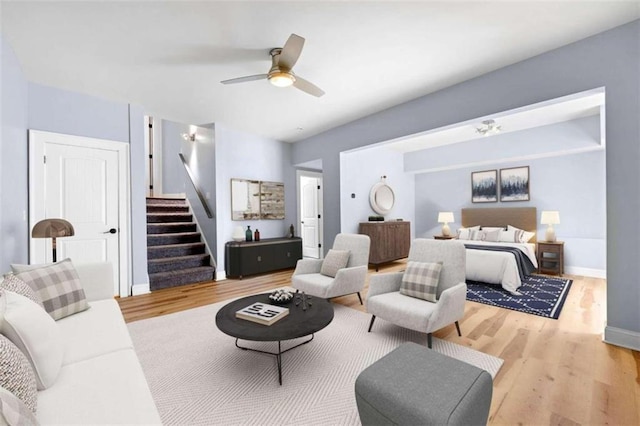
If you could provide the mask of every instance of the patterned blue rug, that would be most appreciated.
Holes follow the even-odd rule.
[[[523,295],[519,296],[512,295],[500,286],[471,281],[467,281],[467,300],[541,316],[554,319],[558,319],[572,283],[570,279],[548,277],[536,275],[529,275],[518,290]]]

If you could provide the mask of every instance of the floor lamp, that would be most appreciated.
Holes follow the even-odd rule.
[[[74,228],[72,224],[66,220],[58,218],[51,218],[49,219],[45,219],[37,222],[32,231],[32,238],[52,238],[53,258],[53,262],[57,262],[56,247],[56,238],[72,236],[75,234]]]

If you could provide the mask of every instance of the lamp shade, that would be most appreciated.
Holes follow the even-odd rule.
[[[76,233],[71,223],[64,219],[56,218],[51,218],[38,221],[32,230],[32,238],[54,238],[72,236]]]
[[[558,211],[542,211],[541,216],[541,224],[552,225],[556,224],[560,224],[559,213]]]
[[[438,223],[449,223],[454,222],[454,217],[453,212],[439,212],[438,217]]]

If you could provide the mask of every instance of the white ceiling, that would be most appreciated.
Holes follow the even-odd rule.
[[[372,2],[352,1],[328,2],[310,1],[202,2],[116,1],[34,2],[1,1],[1,32],[18,56],[29,81],[143,106],[150,115],[190,124],[221,123],[232,128],[283,141],[294,142],[395,105],[640,18],[640,1],[526,1]],[[281,46],[292,32],[306,38],[306,45],[294,71],[327,91],[325,96],[317,99],[293,88],[277,88],[264,81],[222,86],[221,80],[267,72],[270,65],[268,51]]]

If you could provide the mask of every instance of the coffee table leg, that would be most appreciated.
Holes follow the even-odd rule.
[[[278,352],[276,353],[261,350],[240,346],[238,343],[238,338],[235,339],[235,346],[240,349],[245,350],[267,354],[276,356],[278,371],[279,384],[282,385],[282,354],[310,342],[314,339],[314,334],[311,334],[311,337],[307,340],[283,351],[281,349],[281,341],[278,341]]]
[[[279,384],[282,385],[282,361],[281,354],[282,356],[281,347],[281,341],[278,341],[278,354],[276,355],[277,359],[278,372],[279,380]]]

